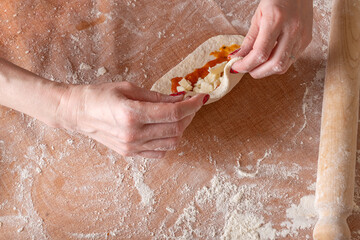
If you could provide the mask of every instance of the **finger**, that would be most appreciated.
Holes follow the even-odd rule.
[[[182,101],[184,96],[185,92],[181,92],[181,93],[175,96],[172,96],[159,93],[154,91],[150,91],[146,89],[139,87],[135,86],[134,84],[128,83],[124,86],[122,86],[122,94],[126,96],[128,99],[140,101],[151,102],[166,102],[170,103]]]
[[[141,131],[138,136],[140,140],[147,141],[154,139],[166,138],[182,136],[184,130],[188,127],[192,120],[195,115],[196,114],[192,114],[177,122],[171,123],[148,124],[145,125]]]
[[[144,144],[126,144],[119,142],[115,139],[111,137],[104,136],[100,138],[102,139],[101,143],[110,148],[114,150],[123,156],[133,156],[138,155],[149,158],[161,158],[165,156],[166,151],[170,150],[174,150],[180,141],[180,137],[149,141],[148,143]]]
[[[293,62],[295,61],[296,57],[295,53],[292,53],[293,51],[296,39],[290,39],[289,35],[282,34],[279,38],[278,43],[270,57],[268,61],[259,67],[250,72],[251,76],[254,78],[261,78],[266,77],[273,74],[281,74],[285,73]]]
[[[249,30],[245,37],[240,49],[236,54],[231,55],[231,57],[244,57],[251,51],[259,33],[259,25],[260,17],[258,17],[258,10],[257,10],[252,20],[252,22]]]
[[[191,122],[195,114],[192,114],[177,122],[171,123],[146,124],[139,128],[131,130],[129,129],[120,129],[119,131],[115,130],[111,132],[104,131],[103,135],[110,137],[117,138],[117,141],[124,143],[129,143],[133,144],[138,143],[143,143],[152,140],[166,138],[177,137],[182,136],[183,132],[188,126]]]
[[[167,151],[142,151],[144,152],[140,152],[136,154],[146,158],[157,158],[155,159],[163,158],[165,156],[166,152]]]
[[[167,138],[161,139],[151,140],[147,142],[142,145],[142,149],[146,151],[148,150],[153,151],[164,151],[175,150],[178,145],[180,141],[181,137],[173,137],[171,138]]]
[[[199,94],[194,96],[189,99],[180,102],[172,103],[154,103],[146,102],[130,101],[128,105],[129,105],[131,113],[137,121],[144,124],[155,123],[167,123],[180,121],[186,117],[191,115],[195,113],[205,104],[209,97],[209,94]]]
[[[129,145],[127,146],[123,143],[114,138],[114,137],[98,133],[99,134],[93,135],[89,135],[89,137],[93,138],[93,139],[118,153],[123,156],[134,156],[136,152],[140,151],[133,148],[133,147]]]
[[[252,50],[241,60],[233,64],[232,69],[235,71],[244,73],[251,71],[260,65],[267,61],[271,53],[274,48],[281,31],[281,28],[275,25],[271,25],[263,18],[261,22],[259,33],[256,39]]]

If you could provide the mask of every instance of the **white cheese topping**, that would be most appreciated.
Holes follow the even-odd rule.
[[[180,92],[184,91],[188,92],[191,91],[197,93],[209,93],[216,89],[220,84],[221,82],[221,73],[223,73],[224,69],[225,66],[227,62],[222,62],[224,63],[220,63],[213,67],[209,69],[209,73],[204,79],[200,78],[199,78],[193,89],[191,82],[183,78],[179,83],[180,86],[177,87],[177,91]]]

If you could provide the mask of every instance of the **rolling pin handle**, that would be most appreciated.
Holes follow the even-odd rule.
[[[341,216],[337,216],[336,218],[332,217],[320,217],[314,228],[314,236],[313,234],[314,239],[319,240],[347,240],[351,239],[351,233],[346,220],[348,215],[343,215]]]

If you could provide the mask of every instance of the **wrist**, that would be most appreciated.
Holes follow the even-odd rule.
[[[61,83],[54,82],[45,79],[41,79],[33,84],[33,97],[31,100],[31,105],[27,106],[28,108],[23,110],[21,109],[16,109],[29,115],[39,120],[52,127],[59,128],[59,127],[64,128],[64,124],[63,123],[65,119],[58,115],[58,110],[61,104],[61,101],[68,95],[72,88],[72,85]]]
[[[54,127],[58,127],[73,131],[79,131],[78,127],[80,112],[82,112],[85,95],[84,89],[85,91],[88,86],[78,85],[68,85],[65,91],[60,94],[59,102],[54,115],[55,116]]]

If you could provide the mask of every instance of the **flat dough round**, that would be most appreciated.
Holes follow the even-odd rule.
[[[214,57],[210,55],[210,53],[222,47],[223,45],[228,46],[235,44],[241,45],[243,41],[244,37],[240,35],[219,35],[209,39],[203,43],[190,54],[182,61],[168,72],[165,75],[155,82],[151,89],[153,91],[159,92],[165,94],[171,94],[171,78],[185,76],[189,73],[193,71],[197,68],[201,68],[203,66],[208,62],[214,59]],[[235,85],[239,82],[243,75],[242,73],[232,74],[230,71],[232,64],[240,58],[234,58],[226,64],[224,70],[224,74],[220,81],[221,81],[220,85],[213,91],[209,93],[210,97],[209,101],[205,104],[209,104],[216,101],[220,99],[230,92]],[[192,92],[188,92],[187,96],[195,95],[197,93]]]

